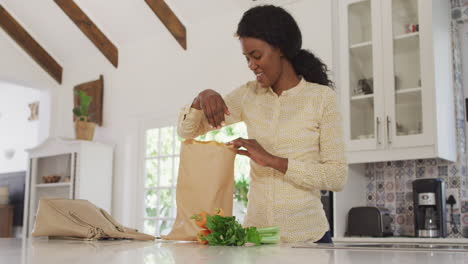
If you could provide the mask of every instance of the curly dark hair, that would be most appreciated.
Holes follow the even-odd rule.
[[[296,73],[302,76],[306,81],[334,87],[333,82],[328,78],[327,71],[327,66],[317,57],[309,51],[301,49],[302,43],[302,37],[301,32],[294,18],[286,11],[283,8],[271,5],[260,5],[252,8],[246,11],[239,23],[236,33],[238,37],[250,37],[260,39],[281,50],[285,57],[291,62]]]

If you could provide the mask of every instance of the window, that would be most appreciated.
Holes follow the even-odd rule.
[[[178,137],[175,126],[167,127],[150,129],[145,131],[145,142],[144,189],[144,232],[158,236],[168,234],[176,217],[176,187],[178,171],[181,138]],[[234,214],[242,223],[245,212],[247,201],[246,197],[248,189],[249,159],[246,157],[238,155],[235,161],[235,191]],[[247,138],[247,131],[244,123],[238,123],[206,134],[197,138],[197,140],[204,141],[215,140],[219,142],[228,142],[239,137]]]

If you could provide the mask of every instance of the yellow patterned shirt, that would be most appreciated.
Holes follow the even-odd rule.
[[[249,138],[255,139],[271,154],[288,159],[288,168],[285,174],[268,167],[263,167],[251,161],[249,200],[244,226],[254,226],[258,227],[279,226],[281,230],[281,240],[287,242],[304,241],[309,240],[316,241],[322,237],[329,227],[320,198],[320,190],[341,191],[347,179],[347,170],[340,115],[338,111],[335,92],[326,86],[308,82],[302,79],[298,85],[285,91],[279,96],[270,88],[263,88],[255,81],[245,84],[223,98],[231,114],[226,117],[226,125],[242,121],[246,124]],[[188,105],[182,109],[179,115],[178,134],[183,138],[194,138],[212,130],[202,111],[192,108]]]

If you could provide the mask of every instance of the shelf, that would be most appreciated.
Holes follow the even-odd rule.
[[[70,186],[70,182],[61,182],[57,183],[47,183],[37,184],[36,187],[39,188],[43,188],[60,187],[68,187]]]
[[[405,54],[411,51],[418,51],[419,53],[419,32],[415,32],[413,33],[403,34],[395,37],[394,40],[394,49],[396,54],[395,55],[399,53],[403,53]]]
[[[350,49],[354,49],[366,47],[370,47],[372,46],[372,42],[370,40],[369,42],[365,42],[354,44],[350,46]]]
[[[399,35],[394,37],[394,40],[401,40],[415,37],[419,37],[419,32],[413,32],[411,33],[407,33]]]
[[[416,87],[418,88],[413,88],[401,89],[396,91],[396,94],[403,94],[407,93],[420,92],[422,91],[421,87]]]
[[[359,100],[368,99],[372,99],[374,96],[374,94],[366,94],[368,95],[364,95],[352,96],[351,99],[352,101]]]

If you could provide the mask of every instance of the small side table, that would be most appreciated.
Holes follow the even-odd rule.
[[[0,237],[12,237],[13,235],[13,208],[15,208],[11,205],[0,205]]]

